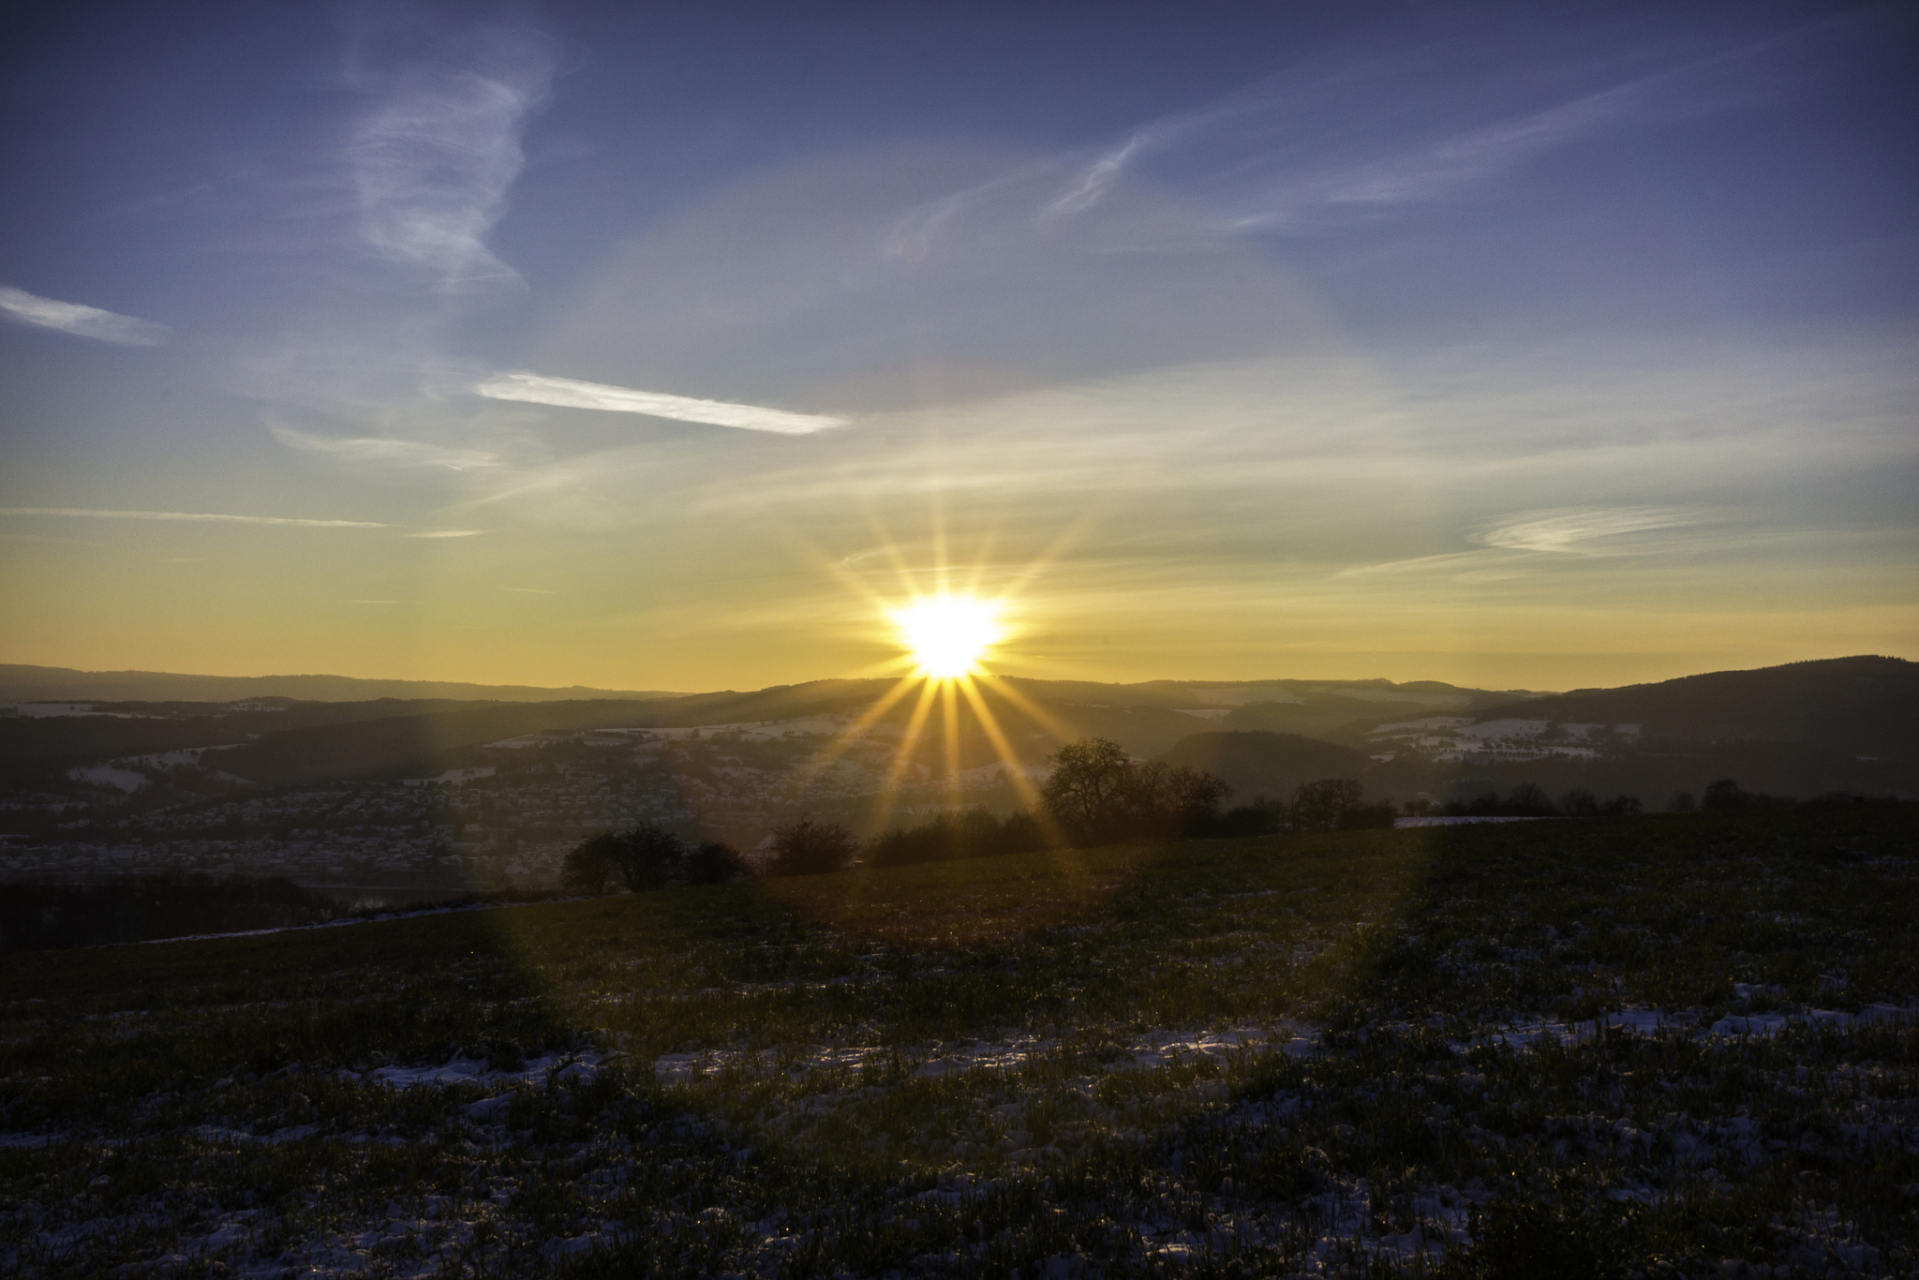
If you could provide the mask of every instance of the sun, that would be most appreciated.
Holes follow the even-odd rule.
[[[891,612],[903,644],[910,650],[923,675],[937,679],[954,679],[971,674],[985,651],[1001,638],[997,605],[965,596],[942,595],[919,600]]]

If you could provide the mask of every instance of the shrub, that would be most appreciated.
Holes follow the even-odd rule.
[[[682,883],[699,884],[723,883],[750,874],[743,858],[727,845],[710,842],[690,851],[678,835],[656,824],[644,823],[622,832],[603,832],[588,838],[567,855],[562,868],[562,886],[570,892],[592,895],[609,893],[617,882],[636,892]]]
[[[873,866],[897,866],[1040,850],[1050,845],[1040,821],[1022,810],[1001,820],[982,808],[955,814],[940,814],[930,822],[911,828],[897,828],[876,838],[866,847],[865,862]]]
[[[678,836],[655,824],[643,823],[613,837],[612,860],[621,878],[628,888],[636,892],[663,887],[675,878],[685,855],[685,848]]]
[[[563,889],[570,893],[597,896],[610,892],[616,871],[614,854],[618,839],[611,833],[600,833],[584,841],[567,854],[562,866],[561,881]]]
[[[687,883],[697,885],[729,883],[747,878],[750,874],[750,868],[739,852],[723,842],[704,842],[683,859],[684,877]]]
[[[1724,778],[1712,782],[1706,789],[1700,805],[1703,810],[1725,812],[1795,803],[1789,798],[1744,791],[1734,779]]]
[[[1267,804],[1237,806],[1214,819],[1206,830],[1196,833],[1223,838],[1259,836],[1269,834],[1279,829],[1282,816]]]
[[[1340,812],[1337,822],[1337,830],[1378,829],[1390,829],[1395,825],[1396,811],[1390,801],[1366,805],[1357,805]]]

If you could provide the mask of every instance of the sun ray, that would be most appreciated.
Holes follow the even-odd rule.
[[[919,683],[913,675],[900,677],[895,685],[878,699],[852,724],[843,729],[799,768],[796,786],[802,790],[840,759],[895,705]]]
[[[1006,680],[1002,678],[994,680],[992,687],[1013,706],[1044,731],[1064,742],[1072,732],[1070,728]]]
[[[938,681],[941,693],[941,706],[944,722],[945,774],[947,800],[949,809],[958,810],[962,798],[960,725],[954,686],[959,677],[950,677]]]
[[[935,696],[935,682],[922,680],[920,684],[920,697],[914,708],[905,731],[902,735],[895,759],[880,790],[880,806],[875,815],[876,828],[882,829],[895,804],[899,780],[910,765]]]
[[[1057,840],[1061,837],[1046,808],[1043,797],[1026,772],[1024,764],[991,710],[983,693],[968,676],[956,682],[961,692],[971,704],[983,731],[993,745],[1007,773],[1011,786],[1046,831],[1049,838]]]

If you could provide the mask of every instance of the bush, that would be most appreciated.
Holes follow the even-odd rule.
[[[955,814],[942,814],[921,826],[891,830],[868,843],[864,861],[870,866],[899,866],[1041,850],[1050,844],[1039,821],[1023,810],[1001,820],[982,808]]]
[[[613,837],[612,860],[627,888],[636,892],[663,887],[675,878],[687,853],[678,835],[651,823],[643,823]]]
[[[1638,797],[1622,794],[1602,803],[1589,789],[1577,788],[1567,791],[1556,804],[1535,784],[1522,784],[1515,787],[1503,798],[1490,791],[1468,801],[1452,801],[1445,806],[1444,812],[1451,816],[1610,817],[1637,813],[1643,808]]]
[[[1706,789],[1700,805],[1703,810],[1722,812],[1783,805],[1795,803],[1791,798],[1744,791],[1734,779],[1726,778],[1712,782]]]
[[[740,879],[749,874],[744,858],[723,843],[705,843],[692,850],[673,832],[648,822],[619,833],[605,832],[588,838],[568,854],[562,868],[562,886],[569,892],[596,896],[610,892],[616,882],[635,892],[679,884],[714,884]]]
[[[773,858],[767,869],[768,875],[781,876],[817,874],[841,870],[849,864],[857,847],[856,841],[842,826],[802,818],[798,822],[773,830]]]
[[[1270,834],[1278,830],[1282,824],[1281,814],[1265,803],[1236,807],[1217,817],[1202,831],[1195,833],[1221,838],[1243,838]]]
[[[739,852],[723,842],[704,842],[684,858],[685,882],[695,885],[704,885],[729,883],[748,878],[751,873],[749,866]]]
[[[599,896],[610,892],[616,871],[613,855],[618,839],[610,833],[602,833],[586,839],[567,854],[562,866],[561,883],[566,892],[590,896]]]
[[[1340,813],[1337,823],[1338,830],[1391,829],[1395,824],[1397,812],[1389,801],[1366,805],[1356,805]]]

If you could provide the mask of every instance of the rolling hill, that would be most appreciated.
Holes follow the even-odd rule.
[[[226,703],[265,697],[328,702],[354,702],[386,698],[474,700],[504,702],[538,702],[587,698],[660,699],[679,695],[655,691],[615,691],[583,687],[549,688],[432,681],[365,679],[323,674],[234,677],[136,671],[89,671],[32,665],[0,664],[0,702],[182,701]]]
[[[1859,656],[1741,671],[1717,672],[1613,689],[1586,689],[1517,702],[1478,713],[1483,720],[1516,717],[1571,723],[1638,723],[1644,739],[1701,742],[1759,741],[1804,744],[1862,756],[1919,761],[1919,663],[1891,657]]]
[[[1295,734],[1251,731],[1199,733],[1188,737],[1157,758],[1165,763],[1205,769],[1224,779],[1233,789],[1233,803],[1246,803],[1261,795],[1276,799],[1287,797],[1302,783],[1333,777],[1356,778],[1368,772],[1374,762],[1357,750]]]

